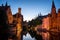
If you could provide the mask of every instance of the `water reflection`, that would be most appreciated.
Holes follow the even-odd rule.
[[[35,40],[35,38],[32,38],[28,32],[25,37],[25,35],[23,35],[23,40]]]

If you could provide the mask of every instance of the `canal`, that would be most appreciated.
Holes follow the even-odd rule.
[[[23,35],[23,40],[35,40],[35,38],[32,38],[30,34],[28,33],[25,35]]]

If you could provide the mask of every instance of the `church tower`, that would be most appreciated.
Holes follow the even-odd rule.
[[[17,33],[16,31],[17,40],[22,40],[22,27],[23,19],[23,15],[21,13],[21,8],[18,8],[18,12],[14,15],[14,20],[17,22],[16,27]]]
[[[22,40],[22,28],[23,16],[21,13],[21,8],[18,8],[17,19],[17,23],[18,21],[17,26],[17,31],[18,29],[17,34],[18,40]]]
[[[52,31],[54,32],[58,31],[57,26],[57,18],[58,20],[57,16],[56,9],[54,2],[54,0],[52,0],[52,4],[51,13],[51,22],[50,31],[54,30]],[[50,35],[50,39],[48,40],[58,40],[58,37],[56,37],[58,34],[57,33],[53,33],[53,34],[52,36],[50,33],[49,37]],[[55,38],[54,36],[53,35],[55,35]]]
[[[54,2],[54,0],[52,0],[52,4],[51,15],[51,23],[52,27],[56,27],[57,26],[56,22],[57,24],[57,19],[56,21],[57,17],[56,8]]]
[[[51,11],[52,17],[55,17],[56,15],[56,8],[54,2],[54,0],[52,0],[52,6]]]

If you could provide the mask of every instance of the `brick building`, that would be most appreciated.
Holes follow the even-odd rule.
[[[42,28],[43,28],[47,29],[51,32],[47,33],[42,33],[45,34],[45,37],[46,35],[48,39],[49,36],[49,40],[59,40],[59,36],[60,26],[60,20],[59,22],[60,18],[60,10],[59,8],[57,13],[56,10],[56,8],[53,0],[52,2],[52,6],[51,11],[48,15],[44,17],[42,21],[43,21],[42,24]],[[47,34],[48,34],[49,34],[48,37]],[[46,38],[44,39],[48,40]]]
[[[22,27],[23,19],[23,15],[21,13],[21,8],[18,8],[18,13],[17,13],[14,15],[12,15],[11,9],[9,5],[7,5],[7,1],[4,7],[3,3],[1,7],[0,5],[0,39],[3,40],[7,40],[11,39],[14,40],[12,39],[17,40],[22,40],[21,35],[22,37]]]

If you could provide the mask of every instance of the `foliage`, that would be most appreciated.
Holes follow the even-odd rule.
[[[32,20],[27,23],[30,25],[31,28],[33,26],[34,27],[38,25],[42,24],[42,20],[43,16],[39,15],[41,16],[39,16]]]

